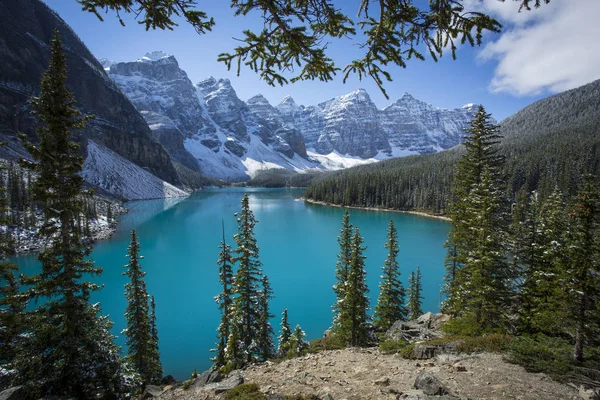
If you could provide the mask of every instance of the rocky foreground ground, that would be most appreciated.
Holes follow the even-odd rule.
[[[302,395],[325,400],[351,399],[474,399],[518,399],[522,400],[545,399],[590,399],[590,394],[556,382],[544,374],[527,373],[522,367],[505,362],[501,355],[486,353],[471,355],[458,355],[442,354],[433,359],[422,361],[407,360],[396,354],[384,354],[376,349],[351,348],[342,350],[325,351],[277,363],[269,362],[231,373],[223,382],[203,385],[202,379],[185,389],[181,386],[163,388],[153,394],[160,399],[186,400],[191,399],[218,399],[223,397],[228,386],[241,383],[257,383],[261,391],[272,399],[280,399],[286,396]],[[422,389],[415,389],[415,380],[427,380],[433,377],[434,383],[417,385]]]

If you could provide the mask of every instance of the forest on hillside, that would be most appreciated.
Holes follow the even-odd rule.
[[[522,189],[528,192],[537,190],[542,198],[546,198],[557,186],[568,197],[575,195],[585,173],[597,174],[600,162],[600,137],[599,133],[600,119],[600,82],[596,81],[588,85],[539,101],[503,121],[500,125],[500,138],[499,154],[506,158],[502,173],[506,183],[506,193],[511,200]],[[462,145],[444,152],[395,159],[335,172],[313,180],[307,189],[305,197],[312,200],[347,206],[374,207],[402,210],[424,210],[439,214],[445,214],[451,196],[450,189],[453,182],[456,163],[464,151]]]

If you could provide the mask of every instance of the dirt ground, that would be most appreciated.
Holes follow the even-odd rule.
[[[409,395],[422,395],[421,391],[414,389],[415,378],[420,371],[426,370],[438,378],[447,388],[452,395],[465,399],[482,399],[556,400],[580,399],[578,392],[572,387],[555,382],[544,374],[527,373],[522,367],[504,362],[501,355],[486,353],[468,356],[442,355],[435,359],[422,361],[407,360],[396,354],[383,354],[376,349],[353,348],[341,350],[327,351],[277,363],[268,362],[264,364],[252,366],[241,372],[246,383],[257,383],[263,393],[283,395],[316,395],[322,398],[331,395],[335,400],[374,399],[400,399]],[[198,388],[193,388],[187,391],[178,388],[163,394],[160,398],[179,399],[206,399],[219,398]]]

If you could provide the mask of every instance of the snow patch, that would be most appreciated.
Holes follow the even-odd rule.
[[[150,173],[109,149],[88,139],[88,154],[85,160],[82,175],[86,181],[126,200],[136,200],[171,197],[183,197],[189,194],[168,183],[163,181]]]

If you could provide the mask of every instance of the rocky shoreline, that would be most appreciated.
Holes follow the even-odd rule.
[[[370,207],[348,206],[343,206],[335,204],[319,201],[314,200],[301,197],[300,199],[308,203],[319,205],[334,207],[364,210],[371,211],[375,211],[390,212],[415,215],[448,221],[452,220],[448,217],[441,215],[430,214],[425,212],[417,211],[400,210],[381,208]]]

